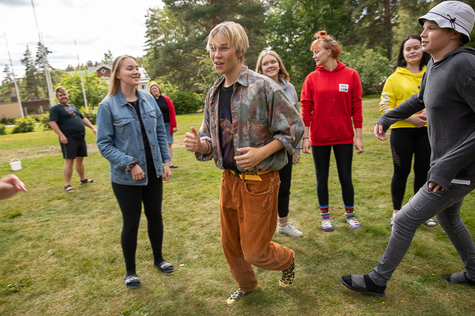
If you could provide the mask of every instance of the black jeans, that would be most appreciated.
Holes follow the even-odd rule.
[[[135,258],[137,246],[137,238],[141,214],[142,204],[143,203],[148,225],[148,233],[153,252],[154,263],[157,264],[163,261],[162,252],[163,233],[162,210],[163,183],[161,178],[153,176],[148,178],[148,185],[142,186],[121,185],[112,182],[112,188],[119,204],[123,218],[123,227],[121,235],[121,243],[127,272],[135,272],[136,267],[135,262]]]
[[[329,205],[329,198],[328,185],[329,171],[330,157],[332,146],[334,152],[342,193],[343,200],[345,207],[354,207],[354,188],[352,182],[352,168],[353,144],[340,144],[338,145],[312,146],[312,154],[316,171],[317,187],[317,195],[320,207]]]

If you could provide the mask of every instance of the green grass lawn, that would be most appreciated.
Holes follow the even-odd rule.
[[[175,134],[174,163],[180,167],[172,170],[172,179],[164,184],[164,257],[176,267],[173,274],[163,274],[153,267],[152,253],[147,234],[145,216],[142,216],[137,254],[137,272],[144,286],[135,290],[127,289],[122,281],[125,273],[120,243],[121,215],[110,185],[108,163],[98,152],[93,134],[87,129],[89,156],[85,161],[86,175],[99,183],[80,186],[77,174],[73,175],[74,195],[63,192],[62,159],[56,134],[52,131],[0,136],[0,175],[11,173],[9,161],[13,158],[20,158],[23,169],[14,173],[25,182],[28,190],[0,203],[0,315],[355,315],[473,315],[475,308],[475,289],[445,283],[442,278],[447,274],[464,270],[456,252],[440,227],[430,228],[423,226],[418,230],[410,249],[388,285],[386,298],[367,297],[349,290],[340,284],[339,276],[351,273],[370,273],[385,249],[391,230],[388,224],[391,216],[390,182],[392,170],[389,142],[378,142],[372,134],[373,125],[379,116],[378,99],[371,98],[364,100],[364,154],[354,156],[355,212],[364,227],[355,231],[350,230],[345,221],[343,204],[334,160],[330,172],[330,205],[335,231],[326,234],[321,230],[315,186],[315,173],[311,155],[303,155],[299,164],[294,167],[291,200],[291,222],[305,234],[300,240],[276,234],[274,240],[294,250],[296,257],[296,281],[290,288],[283,289],[278,286],[279,272],[255,268],[261,288],[233,306],[226,306],[225,299],[237,286],[227,266],[221,247],[218,202],[221,171],[211,162],[198,162],[183,146],[184,133],[193,125],[198,129],[201,123],[202,113],[177,116],[179,131]],[[475,234],[474,208],[475,200],[472,194],[465,198],[462,217],[470,231]],[[407,186],[406,201],[412,194],[412,185]]]

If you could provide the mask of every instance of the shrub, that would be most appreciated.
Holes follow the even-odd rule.
[[[368,94],[381,93],[383,85],[388,76],[392,73],[392,67],[388,59],[372,49],[366,49],[362,47],[345,47],[341,55],[340,60],[347,66],[354,69],[358,72],[362,83],[364,94]]]
[[[168,95],[172,101],[174,105],[176,114],[182,114],[193,113],[197,111],[201,108],[203,103],[199,96],[195,93],[190,91],[180,91],[176,90]]]
[[[5,125],[4,124],[0,124],[0,135],[5,135],[6,133],[5,129]]]
[[[36,120],[34,117],[30,116],[26,116],[25,118],[21,118],[15,119],[14,123],[15,125],[14,129],[12,133],[19,133],[32,132],[34,129],[34,127]]]
[[[49,122],[49,113],[46,113],[39,116],[38,115],[38,120],[41,125],[44,131],[45,130],[51,130],[51,128],[48,122]]]
[[[161,89],[163,94],[169,97],[172,101],[174,105],[176,114],[182,114],[193,113],[197,111],[202,108],[204,103],[200,95],[191,91],[182,91],[176,86],[164,80],[157,78],[156,80],[152,80],[158,83]]]
[[[10,125],[14,124],[14,120],[16,119],[12,118],[8,118],[4,117],[0,119],[0,123],[6,125]]]
[[[89,106],[87,110],[85,107],[81,107],[80,112],[90,121],[92,125],[96,125],[96,120],[97,112],[94,108],[90,107]]]

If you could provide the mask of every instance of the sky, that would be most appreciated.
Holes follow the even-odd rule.
[[[39,40],[38,28],[45,45],[52,52],[48,56],[48,61],[53,68],[64,69],[69,65],[77,66],[79,57],[79,63],[86,64],[89,60],[100,63],[106,53],[110,50],[114,58],[123,54],[139,57],[144,55],[147,9],[164,6],[160,0],[4,0],[0,0],[0,81],[4,79],[3,71],[6,64],[10,67],[9,50],[16,77],[24,76],[24,67],[21,63],[28,45],[34,60],[36,56],[37,44]],[[33,6],[36,12],[36,22]]]

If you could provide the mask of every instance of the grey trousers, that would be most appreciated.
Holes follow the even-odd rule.
[[[428,189],[428,182],[409,200],[395,216],[390,239],[386,249],[378,264],[372,271],[369,276],[374,283],[379,286],[385,286],[407,251],[411,243],[416,230],[421,225],[427,220],[436,215],[437,220],[451,241],[458,253],[464,265],[470,279],[475,280],[475,246],[471,235],[461,219],[460,212],[464,197],[475,188],[475,180],[469,185],[451,184],[447,190],[434,192]]]

